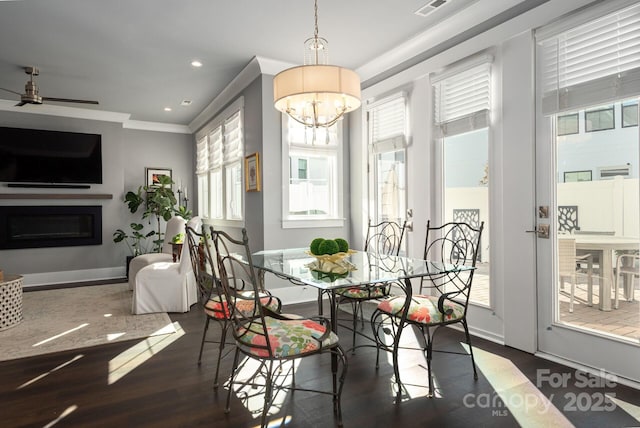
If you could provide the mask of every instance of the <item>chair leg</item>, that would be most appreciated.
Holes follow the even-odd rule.
[[[269,409],[271,406],[273,390],[272,380],[273,372],[273,360],[270,360],[266,366],[267,372],[265,378],[265,393],[263,409],[261,419],[261,427],[267,427],[267,418]]]
[[[575,278],[572,278],[571,281],[570,301],[569,312],[572,313],[573,313],[574,300],[575,290],[575,286],[576,282]]]
[[[619,299],[618,295],[620,282],[620,274],[619,270],[616,274],[614,286],[614,308],[617,309],[619,308]]]
[[[334,412],[337,418],[337,422],[339,427],[343,427],[341,408],[341,396],[348,366],[347,359],[345,354],[342,348],[338,345],[332,352],[336,353],[339,361],[342,365],[342,371],[338,380],[338,386],[335,380],[337,372],[337,366],[335,372],[332,367],[332,370],[334,379],[333,388],[333,392]]]
[[[398,359],[399,353],[399,345],[402,331],[404,327],[403,323],[400,321],[398,324],[396,335],[394,338],[393,351],[392,353],[393,361],[394,374],[398,390],[397,391],[396,399],[397,403],[401,403],[402,391],[402,384],[400,378],[399,363]]]
[[[226,338],[228,329],[230,325],[228,320],[225,320],[222,327],[221,337],[219,347],[218,357],[216,365],[216,370],[214,380],[214,388],[217,388],[219,386],[218,382],[219,370],[223,354],[223,351],[226,344]]]
[[[358,310],[360,306],[360,302],[358,301],[353,301],[352,303],[353,319],[353,323],[352,328],[353,326],[352,337],[352,354],[355,354],[356,338],[356,332],[358,320]]]
[[[472,347],[471,340],[466,320],[465,318],[462,322],[465,332],[465,334],[468,347],[469,345],[469,350],[472,362],[474,376],[474,380],[478,380],[478,376]]]
[[[432,353],[433,355],[432,346],[432,339],[428,325],[424,331],[426,331],[426,335],[427,343],[426,350],[428,377],[428,392],[427,397],[432,398],[434,394],[434,390],[432,370]]]
[[[240,352],[238,347],[236,347],[231,374],[230,378],[228,391],[226,405],[224,412],[228,414],[230,411],[230,403],[233,386],[236,375]]]
[[[204,345],[209,325],[210,320],[211,319],[207,316],[204,327],[202,338],[197,364],[201,366],[201,361],[203,350]]]

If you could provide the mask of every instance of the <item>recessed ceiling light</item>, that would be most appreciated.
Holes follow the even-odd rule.
[[[180,105],[183,106],[188,106],[192,104],[192,100],[188,100],[184,99],[186,100],[182,100]]]
[[[164,111],[168,112],[172,111],[172,108],[170,107],[164,107]]]
[[[193,60],[191,63],[192,66],[197,68],[202,67],[203,63],[201,61],[197,60]]]

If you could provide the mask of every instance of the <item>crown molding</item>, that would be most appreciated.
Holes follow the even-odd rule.
[[[123,128],[128,129],[163,132],[168,133],[193,134],[192,133],[191,129],[186,125],[175,124],[132,120],[128,120],[122,123]]]
[[[255,57],[259,64],[260,69],[262,74],[275,75],[286,69],[301,65],[299,64],[295,64],[273,59],[259,56]]]
[[[20,107],[15,106],[16,100],[0,100],[0,110],[5,111],[9,111],[18,113],[33,114],[56,116],[92,120],[111,122],[124,122],[129,120],[130,114],[99,110],[53,105],[49,104],[35,105],[27,104]]]
[[[490,21],[495,17],[507,11],[513,10],[515,15],[520,13],[552,0],[494,0],[490,2],[474,2],[449,19],[443,21],[390,50],[371,61],[354,70],[362,77],[363,87],[369,84],[368,80],[373,79],[384,73],[394,69],[400,64],[404,64],[417,57],[424,52],[445,43],[460,34],[460,29],[477,27],[479,22]],[[511,18],[514,16],[508,16],[503,19]]]
[[[259,76],[261,72],[259,63],[257,57],[254,56],[250,61],[240,72],[222,91],[219,95],[214,98],[212,102],[199,113],[194,120],[189,123],[189,127],[193,133],[200,129],[231,101],[254,80]]]
[[[46,115],[71,118],[109,122],[121,123],[123,128],[150,131],[173,133],[192,134],[188,126],[177,124],[130,120],[130,114],[100,110],[63,106],[49,104],[35,105],[28,104],[20,107],[15,106],[16,100],[6,100],[0,99],[0,111],[7,111],[16,113]]]

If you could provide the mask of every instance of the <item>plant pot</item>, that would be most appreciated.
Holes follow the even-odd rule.
[[[179,262],[182,250],[183,244],[181,243],[172,243],[172,250],[173,262]]]
[[[131,260],[135,257],[133,256],[127,256],[126,259],[126,275],[127,281],[129,278],[129,268]]]

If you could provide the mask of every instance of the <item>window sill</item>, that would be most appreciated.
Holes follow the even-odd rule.
[[[244,220],[235,220],[215,219],[205,218],[205,223],[210,225],[222,227],[241,228],[242,228],[246,225],[245,224]]]
[[[344,227],[345,219],[342,218],[338,219],[291,219],[283,220],[282,225],[282,229],[309,228],[325,228],[340,227]]]

